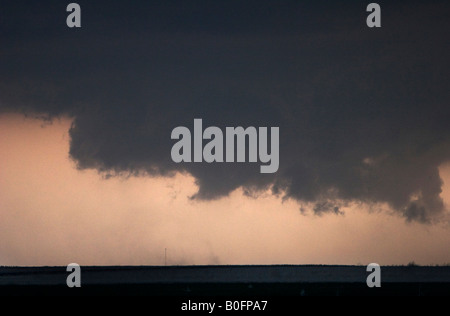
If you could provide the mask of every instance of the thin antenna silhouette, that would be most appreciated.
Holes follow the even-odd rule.
[[[165,248],[165,267],[167,264],[167,248]]]

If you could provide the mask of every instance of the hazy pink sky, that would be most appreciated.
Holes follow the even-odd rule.
[[[411,261],[421,264],[442,264],[450,262],[450,229],[448,218],[431,225],[405,222],[404,218],[394,214],[384,205],[367,206],[354,204],[343,209],[345,215],[314,215],[310,212],[303,215],[299,210],[300,205],[293,201],[284,201],[267,193],[257,198],[245,197],[239,189],[228,197],[210,202],[191,201],[188,197],[196,192],[194,178],[179,174],[172,178],[133,177],[104,179],[94,170],[78,171],[68,155],[70,119],[55,120],[51,125],[42,126],[43,122],[14,114],[2,114],[0,121],[0,265],[66,265],[72,261],[84,265],[164,265],[164,249],[167,248],[167,264],[367,264],[372,261],[381,264],[406,264]],[[446,204],[450,202],[450,166],[442,166],[440,170],[444,185],[442,196]]]

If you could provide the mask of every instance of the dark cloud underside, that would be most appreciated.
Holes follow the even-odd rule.
[[[82,29],[68,29],[65,24],[65,4],[60,1],[24,2],[3,1],[0,5],[0,107],[2,111],[17,111],[50,116],[69,114],[75,119],[71,130],[70,154],[80,168],[93,168],[110,173],[123,172],[171,175],[173,171],[187,171],[197,179],[200,188],[195,198],[211,199],[223,196],[241,186],[250,192],[272,186],[273,191],[301,201],[315,202],[315,212],[340,212],[336,206],[347,201],[386,202],[409,220],[428,221],[443,212],[443,203],[439,196],[442,184],[437,167],[450,158],[449,56],[450,52],[448,1],[382,3],[382,29],[368,29],[365,24],[367,3],[360,1],[337,2],[327,1],[144,1],[122,2],[78,1],[82,9]],[[280,168],[276,174],[259,174],[259,164],[174,164],[170,157],[172,128],[181,125],[192,128],[193,118],[202,118],[205,126],[280,126]]]

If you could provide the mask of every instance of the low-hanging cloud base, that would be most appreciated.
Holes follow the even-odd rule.
[[[5,1],[0,8],[8,17],[3,19],[0,26],[8,36],[2,38],[2,57],[0,61],[0,110],[42,114],[49,117],[68,115],[74,119],[70,131],[70,155],[80,169],[96,169],[106,174],[148,174],[152,176],[168,176],[178,172],[193,175],[199,188],[194,199],[212,200],[226,196],[238,188],[248,192],[257,192],[271,188],[273,194],[301,202],[313,203],[315,213],[340,213],[340,202],[386,203],[409,221],[429,223],[443,215],[446,209],[440,196],[442,185],[438,167],[450,160],[450,101],[450,48],[446,40],[450,22],[445,13],[450,9],[447,1],[403,2],[382,5],[382,28],[367,29],[365,6],[358,3],[341,4],[298,2],[287,2],[281,5],[273,1],[250,3],[205,3],[199,7],[179,1],[176,6],[148,3],[133,6],[119,1],[109,5],[83,4],[83,28],[69,31],[58,17],[58,10],[65,12],[65,4],[29,4],[33,10],[23,11],[23,3]],[[222,128],[229,126],[280,126],[280,163],[275,174],[260,174],[256,164],[175,164],[170,158],[172,128],[190,124],[194,118],[202,118],[205,124]],[[15,14],[22,17],[19,21],[12,19]]]

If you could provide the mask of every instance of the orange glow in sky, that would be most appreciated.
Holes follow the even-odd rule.
[[[228,197],[213,201],[195,201],[188,199],[197,189],[192,176],[179,174],[171,178],[134,177],[105,179],[94,170],[78,170],[68,155],[69,141],[68,130],[72,121],[66,118],[57,119],[51,124],[42,126],[44,122],[14,114],[2,114],[0,121],[0,265],[66,265],[72,261],[84,265],[164,265],[164,249],[167,248],[167,264],[367,264],[372,261],[381,264],[406,264],[411,261],[421,264],[442,264],[450,262],[450,228],[447,220],[432,224],[409,223],[382,205],[371,207],[355,203],[343,209],[344,215],[333,214],[318,216],[309,213],[303,214],[299,211],[300,205],[294,201],[283,201],[267,192],[256,198],[244,196],[240,190],[236,190]],[[442,197],[446,203],[450,203],[450,165],[441,166],[441,176],[444,181]]]

